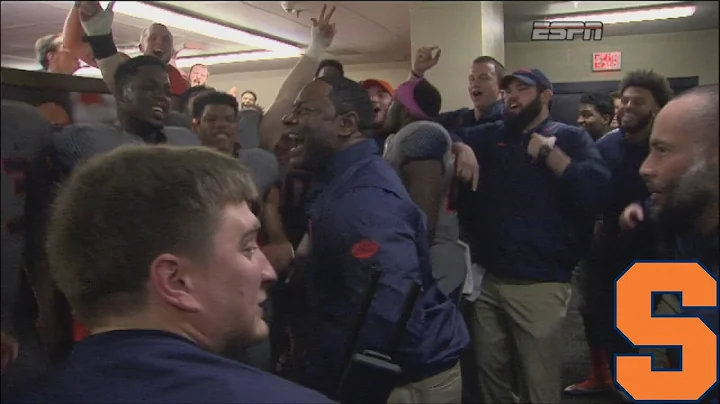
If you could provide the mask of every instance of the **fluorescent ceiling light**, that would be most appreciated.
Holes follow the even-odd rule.
[[[276,52],[262,51],[255,51],[253,52],[232,53],[215,55],[186,57],[176,59],[176,65],[180,68],[189,68],[196,64],[201,64],[210,66],[219,64],[236,63],[251,61],[270,60],[296,57],[300,53],[293,55],[280,55]],[[84,77],[101,78],[102,76],[99,69],[87,65],[83,63],[82,67],[73,74]]]
[[[269,51],[274,54],[275,58],[296,57],[300,55],[301,51],[298,47],[286,44],[276,40],[248,33],[240,30],[170,11],[141,2],[133,1],[117,1],[113,9],[114,13],[122,14],[163,24],[169,27],[175,28],[205,36],[215,38]],[[103,8],[107,7],[109,2],[101,2]]]
[[[625,11],[586,14],[584,15],[575,15],[567,17],[553,18],[545,19],[552,22],[559,21],[563,22],[574,21],[599,21],[605,24],[626,23],[690,17],[695,14],[696,6],[678,6],[676,7],[671,7],[644,9]]]
[[[204,56],[198,55],[198,56],[178,58],[176,62],[177,67],[182,68],[189,68],[196,64],[212,65],[243,62],[297,57],[299,54],[280,56],[275,52],[261,51],[256,51],[252,52],[234,53]]]

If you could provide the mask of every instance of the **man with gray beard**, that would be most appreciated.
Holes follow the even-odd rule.
[[[671,102],[659,113],[650,138],[651,152],[640,168],[640,173],[646,182],[650,195],[649,213],[651,218],[664,224],[681,234],[707,235],[717,232],[718,220],[718,84],[696,88],[685,93]],[[667,157],[676,157],[677,161],[668,161]]]
[[[674,256],[666,258],[684,261],[699,261],[717,280],[718,276],[719,173],[718,158],[719,129],[718,112],[719,87],[715,84],[691,89],[666,105],[657,115],[650,139],[650,153],[640,168],[640,172],[651,194],[645,210],[640,204],[631,204],[624,211],[620,219],[623,228],[634,228],[647,218],[667,228],[674,236]],[[700,317],[717,335],[718,329],[718,311],[712,308],[705,309],[681,304],[677,295],[663,294],[654,313],[659,316],[687,316]],[[679,349],[668,349],[668,360],[671,368],[680,369],[682,364]],[[711,389],[700,402],[712,402],[712,397],[717,397],[717,382]]]

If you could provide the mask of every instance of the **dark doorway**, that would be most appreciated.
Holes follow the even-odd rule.
[[[559,83],[553,84],[554,94],[551,109],[551,115],[554,120],[571,125],[575,125],[577,121],[579,101],[582,94],[586,92],[612,92],[618,90],[620,81],[600,81],[595,82]],[[679,94],[700,84],[698,77],[681,77],[679,78],[669,78],[668,81],[675,94]]]

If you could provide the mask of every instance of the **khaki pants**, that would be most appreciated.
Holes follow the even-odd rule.
[[[519,400],[523,403],[560,403],[562,358],[561,335],[571,295],[571,285],[567,283],[540,283],[506,280],[486,274],[481,287],[481,294],[476,301],[471,329],[478,367],[481,390],[486,403],[513,403]]]
[[[448,370],[420,381],[396,388],[391,393],[387,402],[389,404],[460,404],[462,397],[462,386],[460,362]]]

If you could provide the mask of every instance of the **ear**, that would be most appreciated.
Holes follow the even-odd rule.
[[[359,130],[359,119],[358,115],[354,112],[347,112],[339,117],[340,122],[341,126],[340,135],[344,137],[348,137],[355,133]]]
[[[127,99],[126,94],[127,88],[124,86],[118,91],[117,89],[113,89],[113,93],[116,99],[117,104],[120,105],[124,105]]]
[[[139,51],[142,53],[144,53],[144,48],[142,43],[141,42],[138,46]]]
[[[551,90],[547,90],[547,89],[541,92],[540,96],[543,103],[544,104],[549,104],[549,103],[552,98],[553,94]]]
[[[613,116],[611,115],[602,115],[603,119],[603,122],[607,125],[608,125],[612,122]]]
[[[196,118],[192,118],[192,130],[197,133],[197,129],[200,123],[198,119]]]
[[[196,299],[197,287],[197,279],[198,267],[188,260],[172,254],[163,254],[154,259],[150,266],[150,280],[149,285],[155,295],[162,301],[181,310],[189,312],[196,312],[202,309],[201,303]]]

